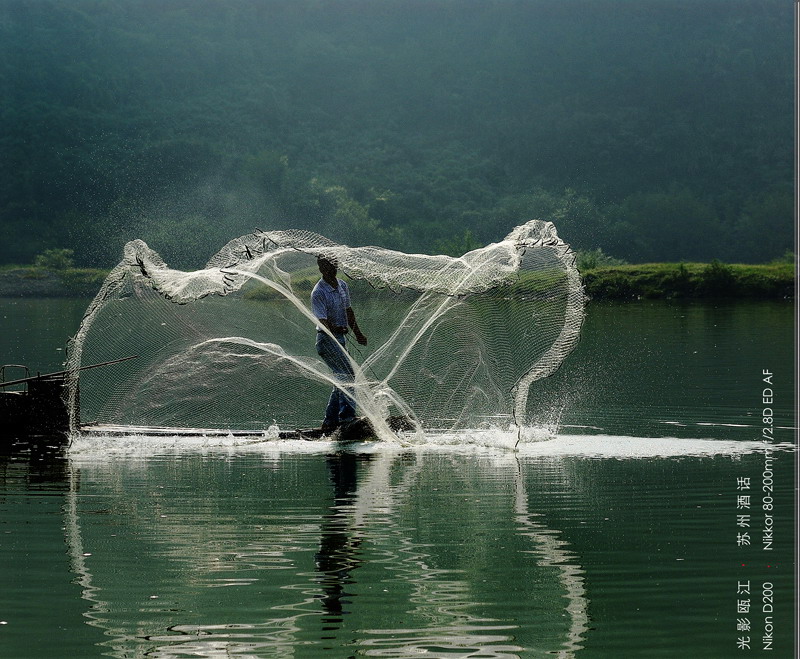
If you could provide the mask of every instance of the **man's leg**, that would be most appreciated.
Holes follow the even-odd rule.
[[[334,387],[330,395],[322,425],[324,430],[333,430],[339,425],[338,418],[340,407],[340,391],[338,387]]]
[[[352,367],[345,351],[344,337],[339,340],[335,341],[323,333],[318,333],[316,347],[319,355],[331,369],[335,378],[343,384],[354,382],[354,373]],[[342,389],[334,387],[329,400],[323,425],[329,427],[334,427],[353,420],[355,416],[355,404],[352,392],[352,387],[346,387]]]

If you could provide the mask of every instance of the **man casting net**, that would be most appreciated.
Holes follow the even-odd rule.
[[[526,414],[530,385],[554,372],[577,343],[583,317],[585,297],[573,254],[549,222],[534,220],[515,228],[504,240],[458,257],[409,254],[375,247],[347,247],[307,231],[258,231],[231,241],[201,269],[190,273],[172,269],[141,240],[127,243],[123,259],[109,275],[88,310],[69,348],[67,368],[72,431],[78,431],[82,422],[143,427],[232,429],[259,432],[276,423],[281,429],[336,425],[325,404],[350,405],[368,422],[376,438],[393,438],[397,427],[386,420],[401,417],[406,433],[488,428],[526,428],[538,422]],[[328,294],[348,294],[343,319],[324,319],[312,304],[312,290],[327,277],[319,264],[332,264],[339,274],[328,278]],[[81,366],[137,354],[138,358],[111,368],[79,372]],[[338,371],[318,348],[320,333],[326,347],[341,346]],[[350,324],[351,309],[357,309],[358,324]]]

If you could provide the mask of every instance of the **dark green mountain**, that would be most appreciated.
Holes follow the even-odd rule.
[[[255,228],[303,227],[352,244],[375,243],[406,250],[458,252],[502,237],[513,225],[535,216],[554,220],[562,236],[578,248],[596,248],[630,261],[681,260],[767,261],[792,248],[793,6],[787,0],[1,0],[0,15],[0,263],[26,262],[50,246],[74,248],[79,264],[108,265],[118,260],[124,240],[140,236],[175,265],[199,265],[225,241]]]

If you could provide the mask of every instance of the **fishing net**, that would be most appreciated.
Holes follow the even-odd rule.
[[[307,231],[257,231],[227,243],[201,271],[185,272],[171,269],[142,240],[126,244],[123,259],[107,277],[69,346],[67,388],[72,431],[87,423],[153,427],[264,431],[267,427],[302,428],[320,425],[331,387],[343,387],[314,349],[317,323],[310,309],[310,292],[320,277],[317,256],[336,261],[340,278],[349,284],[353,310],[369,344],[361,347],[348,333],[348,351],[355,377],[346,387],[380,438],[395,436],[385,419],[404,416],[408,432],[486,428],[520,428],[536,424],[526,413],[530,384],[553,373],[577,343],[586,300],[570,247],[559,238],[552,223],[534,220],[514,229],[504,240],[458,257],[409,254],[373,247],[347,247]],[[133,356],[137,358],[102,368],[80,371],[82,366]]]

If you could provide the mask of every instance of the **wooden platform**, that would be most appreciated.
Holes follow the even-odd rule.
[[[165,437],[179,436],[194,437],[225,437],[229,436],[254,437],[263,437],[267,435],[267,430],[248,430],[170,427],[136,426],[107,424],[91,424],[80,427],[80,433],[86,435],[121,436],[129,436],[133,435],[140,436]]]
[[[163,437],[237,437],[268,438],[268,430],[252,430],[213,428],[193,428],[120,425],[110,424],[88,424],[80,427],[81,434],[88,436],[96,435],[117,437],[128,436]],[[286,430],[279,433],[277,438],[269,434],[272,439],[332,440],[342,442],[376,440],[375,432],[372,426],[366,418],[361,417],[346,427],[338,429],[330,435],[325,435],[320,428]],[[386,420],[394,431],[408,430],[411,426],[407,417],[395,416]]]

